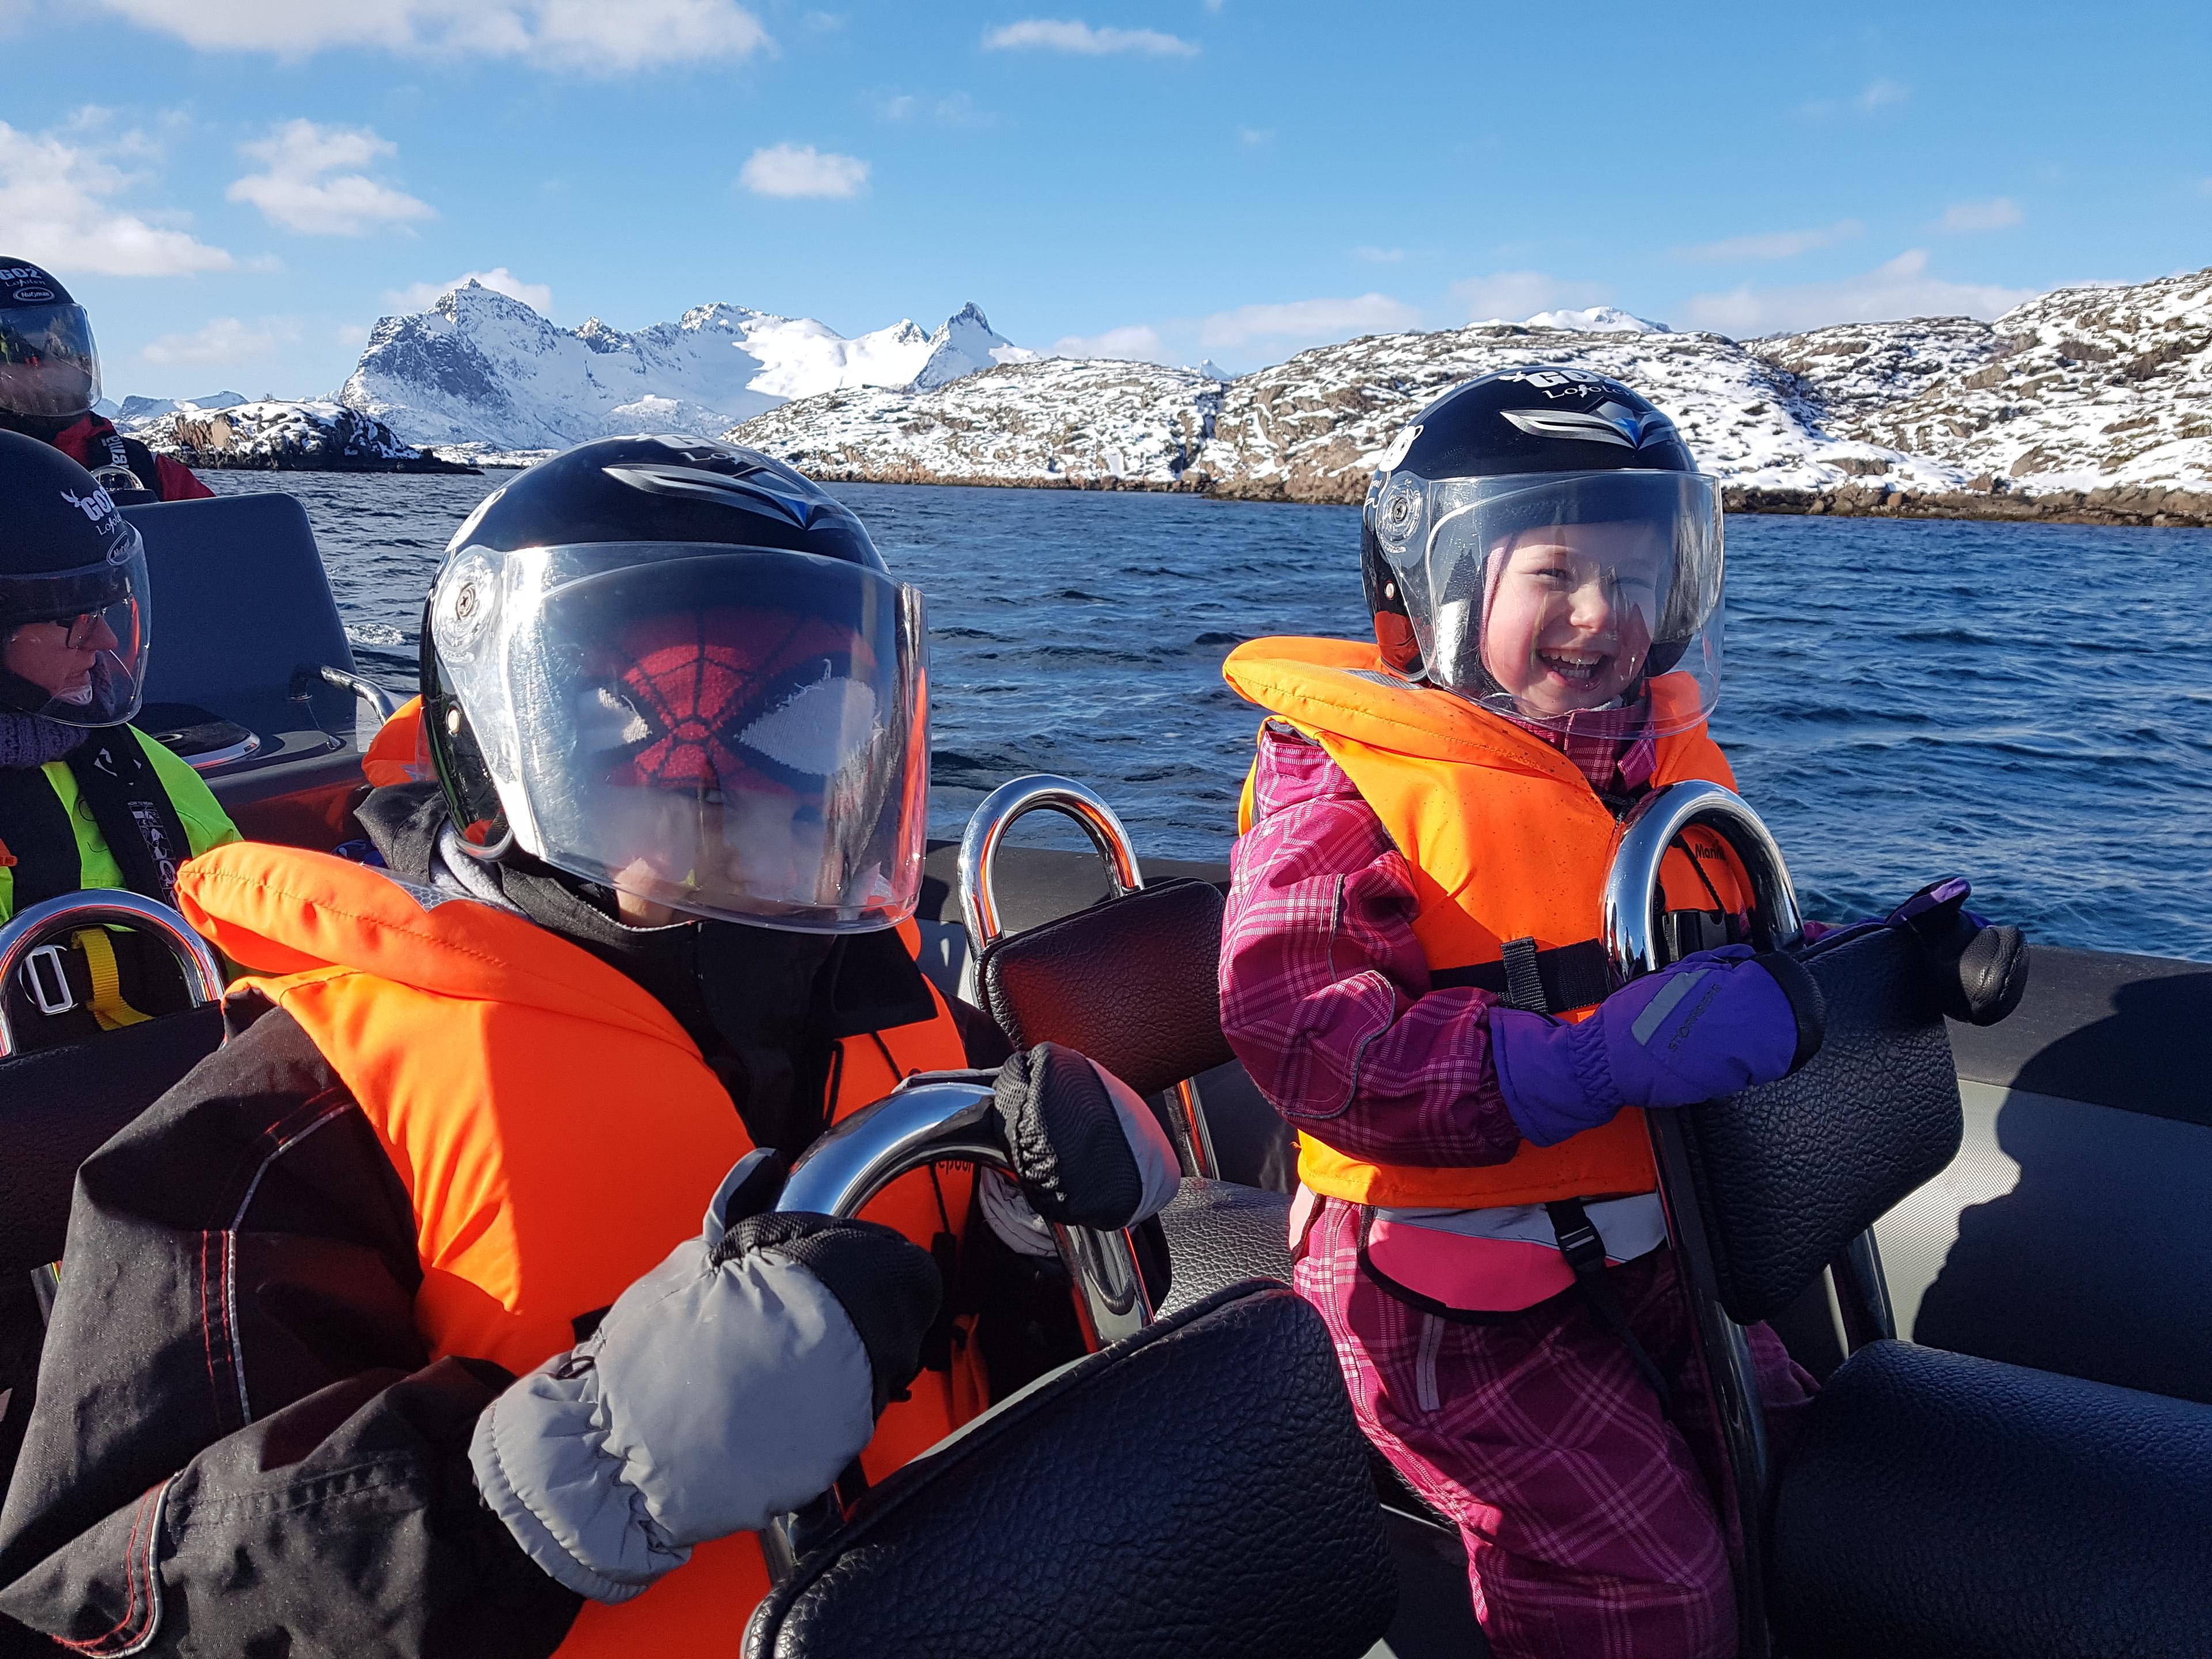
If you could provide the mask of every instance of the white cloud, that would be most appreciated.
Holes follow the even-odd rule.
[[[250,325],[234,316],[213,319],[195,331],[162,335],[143,348],[140,355],[147,363],[158,366],[187,367],[239,364],[270,355],[281,346],[299,339],[298,323],[288,318],[265,318]]]
[[[332,331],[331,337],[336,343],[347,349],[357,350],[365,345],[372,331],[368,324],[341,324]]]
[[[112,12],[202,50],[261,52],[291,59],[331,49],[363,48],[440,56],[469,55],[520,59],[544,67],[605,75],[720,58],[744,58],[772,44],[757,17],[732,0],[380,0],[374,4],[337,4],[319,0],[276,4],[269,0],[200,0],[181,6],[171,0],[100,0]]]
[[[939,97],[905,94],[878,96],[873,101],[877,114],[884,119],[900,121],[926,118],[950,126],[981,126],[991,125],[992,117],[977,109],[971,96],[963,90]]]
[[[1157,30],[1093,27],[1079,21],[1030,19],[987,31],[982,43],[987,50],[1039,49],[1091,56],[1130,53],[1161,57],[1195,57],[1200,50],[1196,44]]]
[[[276,126],[266,137],[240,146],[242,153],[264,163],[266,170],[235,179],[226,192],[228,199],[252,204],[274,224],[306,234],[356,236],[386,226],[404,227],[411,222],[436,216],[429,204],[368,177],[362,169],[397,154],[397,146],[368,129],[324,126],[301,118]]]
[[[1401,262],[1406,256],[1405,250],[1399,248],[1387,248],[1362,245],[1353,250],[1353,257],[1364,262],[1377,264],[1395,264]]]
[[[472,281],[525,304],[543,315],[551,315],[553,298],[550,285],[528,283],[514,276],[506,266],[499,266],[488,270],[471,270],[445,283],[418,282],[404,289],[385,291],[384,301],[403,313],[426,310],[442,295]]]
[[[2024,217],[2021,209],[2009,198],[2000,197],[1993,199],[1954,203],[1947,208],[1940,226],[1947,232],[1968,233],[1995,231],[2020,224]]]
[[[1237,131],[1240,143],[1248,148],[1260,148],[1272,143],[1276,135],[1273,129],[1264,130],[1239,125]]]
[[[2198,180],[2195,187],[2197,194],[2203,197],[2212,198],[2212,176]]]
[[[738,182],[756,194],[775,198],[851,198],[865,186],[870,173],[870,163],[856,158],[786,143],[755,150],[741,168]]]
[[[1158,331],[1148,325],[1138,325],[1114,328],[1093,337],[1069,336],[1060,338],[1054,345],[1054,356],[1074,358],[1100,358],[1161,362],[1169,361]]]
[[[97,112],[87,112],[72,126],[71,137],[25,132],[0,121],[0,228],[8,252],[53,268],[67,277],[79,273],[133,276],[164,276],[232,268],[236,262],[228,252],[198,240],[180,227],[180,216],[132,213],[114,203],[143,180],[114,163],[116,159],[144,155],[149,147],[137,132],[102,138]]]
[[[1561,280],[1534,270],[1518,270],[1476,276],[1453,283],[1451,291],[1464,304],[1469,322],[1504,321],[1516,322],[1531,314],[1548,309],[1584,307],[1606,301],[1606,290],[1589,283]]]
[[[1325,298],[1285,303],[1249,305],[1206,316],[1200,325],[1200,343],[1206,348],[1237,348],[1257,340],[1311,342],[1336,340],[1358,334],[1408,329],[1418,322],[1420,315],[1414,307],[1378,292],[1350,298]]]
[[[1810,101],[1801,106],[1801,113],[1809,117],[1824,118],[1848,112],[1867,115],[1908,101],[1911,93],[1911,86],[1887,79],[1876,79],[1850,99],[1825,99]]]
[[[1786,259],[1862,235],[1865,226],[1856,219],[1844,219],[1825,227],[1797,230],[1752,234],[1677,249],[1677,257],[1695,260],[1730,261],[1747,259]]]
[[[1684,309],[1689,325],[1741,337],[1797,331],[1838,323],[1960,314],[1991,319],[2035,296],[2036,290],[1953,282],[1929,276],[1927,252],[1913,248],[1862,275],[1837,281],[1768,288],[1744,285],[1729,292],[1693,296]]]

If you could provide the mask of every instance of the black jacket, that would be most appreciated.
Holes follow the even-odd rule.
[[[291,1017],[252,997],[234,997],[227,1044],[81,1168],[59,1297],[40,1374],[40,1397],[0,1519],[0,1611],[92,1654],[540,1656],[556,1648],[582,1604],[529,1561],[477,1497],[465,1454],[476,1416],[512,1378],[489,1362],[428,1358],[410,1311],[421,1275],[409,1197],[361,1109]]]

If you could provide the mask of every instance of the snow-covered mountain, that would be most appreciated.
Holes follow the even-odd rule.
[[[224,391],[195,398],[171,399],[133,396],[126,397],[108,417],[120,428],[139,436],[137,428],[168,415],[224,410],[237,407],[249,401],[243,393]]]
[[[849,339],[813,319],[791,319],[720,302],[699,307],[674,321],[627,333],[593,318],[574,330],[560,328],[527,306],[471,281],[422,313],[380,319],[337,401],[387,423],[405,442],[526,451],[559,447],[612,433],[646,430],[711,434],[790,400],[857,386],[940,386],[975,369],[1029,356],[992,331],[982,313],[971,303],[930,334],[908,321]]]
[[[1628,380],[1675,417],[1703,467],[1729,482],[1735,503],[1778,510],[2070,516],[2148,522],[2212,522],[2212,270],[2129,287],[2059,289],[1990,323],[1956,318],[1856,325],[1741,343],[1711,333],[1576,325],[1485,325],[1443,332],[1377,336],[1314,349],[1222,386],[1192,370],[1063,360],[1005,364],[935,389],[842,393],[795,402],[740,425],[731,434],[834,479],[963,482],[1199,489],[1254,499],[1357,502],[1381,452],[1421,404],[1452,385],[1497,368],[1534,362],[1587,368]]]

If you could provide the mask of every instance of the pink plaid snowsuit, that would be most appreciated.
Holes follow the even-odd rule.
[[[1573,1290],[1515,1311],[1449,1318],[1395,1298],[1359,1268],[1357,1206],[1307,1194],[1298,1212],[1311,1218],[1294,1248],[1296,1286],[1326,1319],[1362,1426],[1411,1486],[1459,1526],[1468,1553],[1474,1608],[1499,1659],[1722,1659],[1735,1651],[1735,1614],[1726,1547],[1714,1499],[1718,1452],[1670,1252],[1662,1248],[1611,1271],[1638,1339],[1668,1378],[1686,1437],[1667,1420],[1620,1339],[1600,1326]],[[1521,1144],[1489,1055],[1490,994],[1470,987],[1434,990],[1411,923],[1418,908],[1410,869],[1348,777],[1312,742],[1272,724],[1261,738],[1254,816],[1270,833],[1241,839],[1233,859],[1220,975],[1224,1030],[1261,1090],[1293,1126],[1352,1156],[1403,1165],[1452,1166],[1504,1162]],[[1763,1325],[1750,1333],[1769,1422],[1780,1436],[1815,1387]],[[1561,745],[1597,785],[1634,785],[1650,776],[1650,743],[1576,736]]]

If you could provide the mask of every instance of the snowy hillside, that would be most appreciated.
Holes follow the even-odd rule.
[[[226,391],[191,398],[172,399],[127,396],[109,417],[121,430],[140,436],[140,428],[167,415],[218,410],[236,407],[249,401],[244,394]]]
[[[978,368],[1028,356],[994,332],[972,303],[929,335],[908,321],[849,339],[812,319],[791,319],[722,303],[697,307],[676,321],[626,333],[594,319],[571,331],[560,328],[526,305],[471,282],[421,313],[381,319],[337,400],[390,425],[405,441],[527,451],[558,447],[612,433],[655,430],[710,434],[793,399],[860,386],[939,386]]]
[[[1132,362],[1051,359],[1012,362],[935,388],[911,392],[875,387],[835,392],[790,404],[741,425],[731,436],[782,457],[818,478],[905,482],[964,483],[1146,489],[1174,488],[1212,435],[1225,387],[1200,371]]]
[[[1675,416],[1702,467],[1729,482],[1732,504],[1765,509],[2212,523],[2212,270],[2130,287],[2059,289],[1990,323],[1956,318],[1848,325],[1740,343],[1711,333],[1676,333],[1603,308],[1433,333],[1376,336],[1318,349],[1221,385],[1194,372],[1117,362],[1016,362],[932,391],[852,392],[795,402],[739,426],[732,434],[836,478],[1206,489],[1239,498],[1357,502],[1376,459],[1413,412],[1449,386],[1496,368],[1534,362],[1585,368],[1626,380]]]

